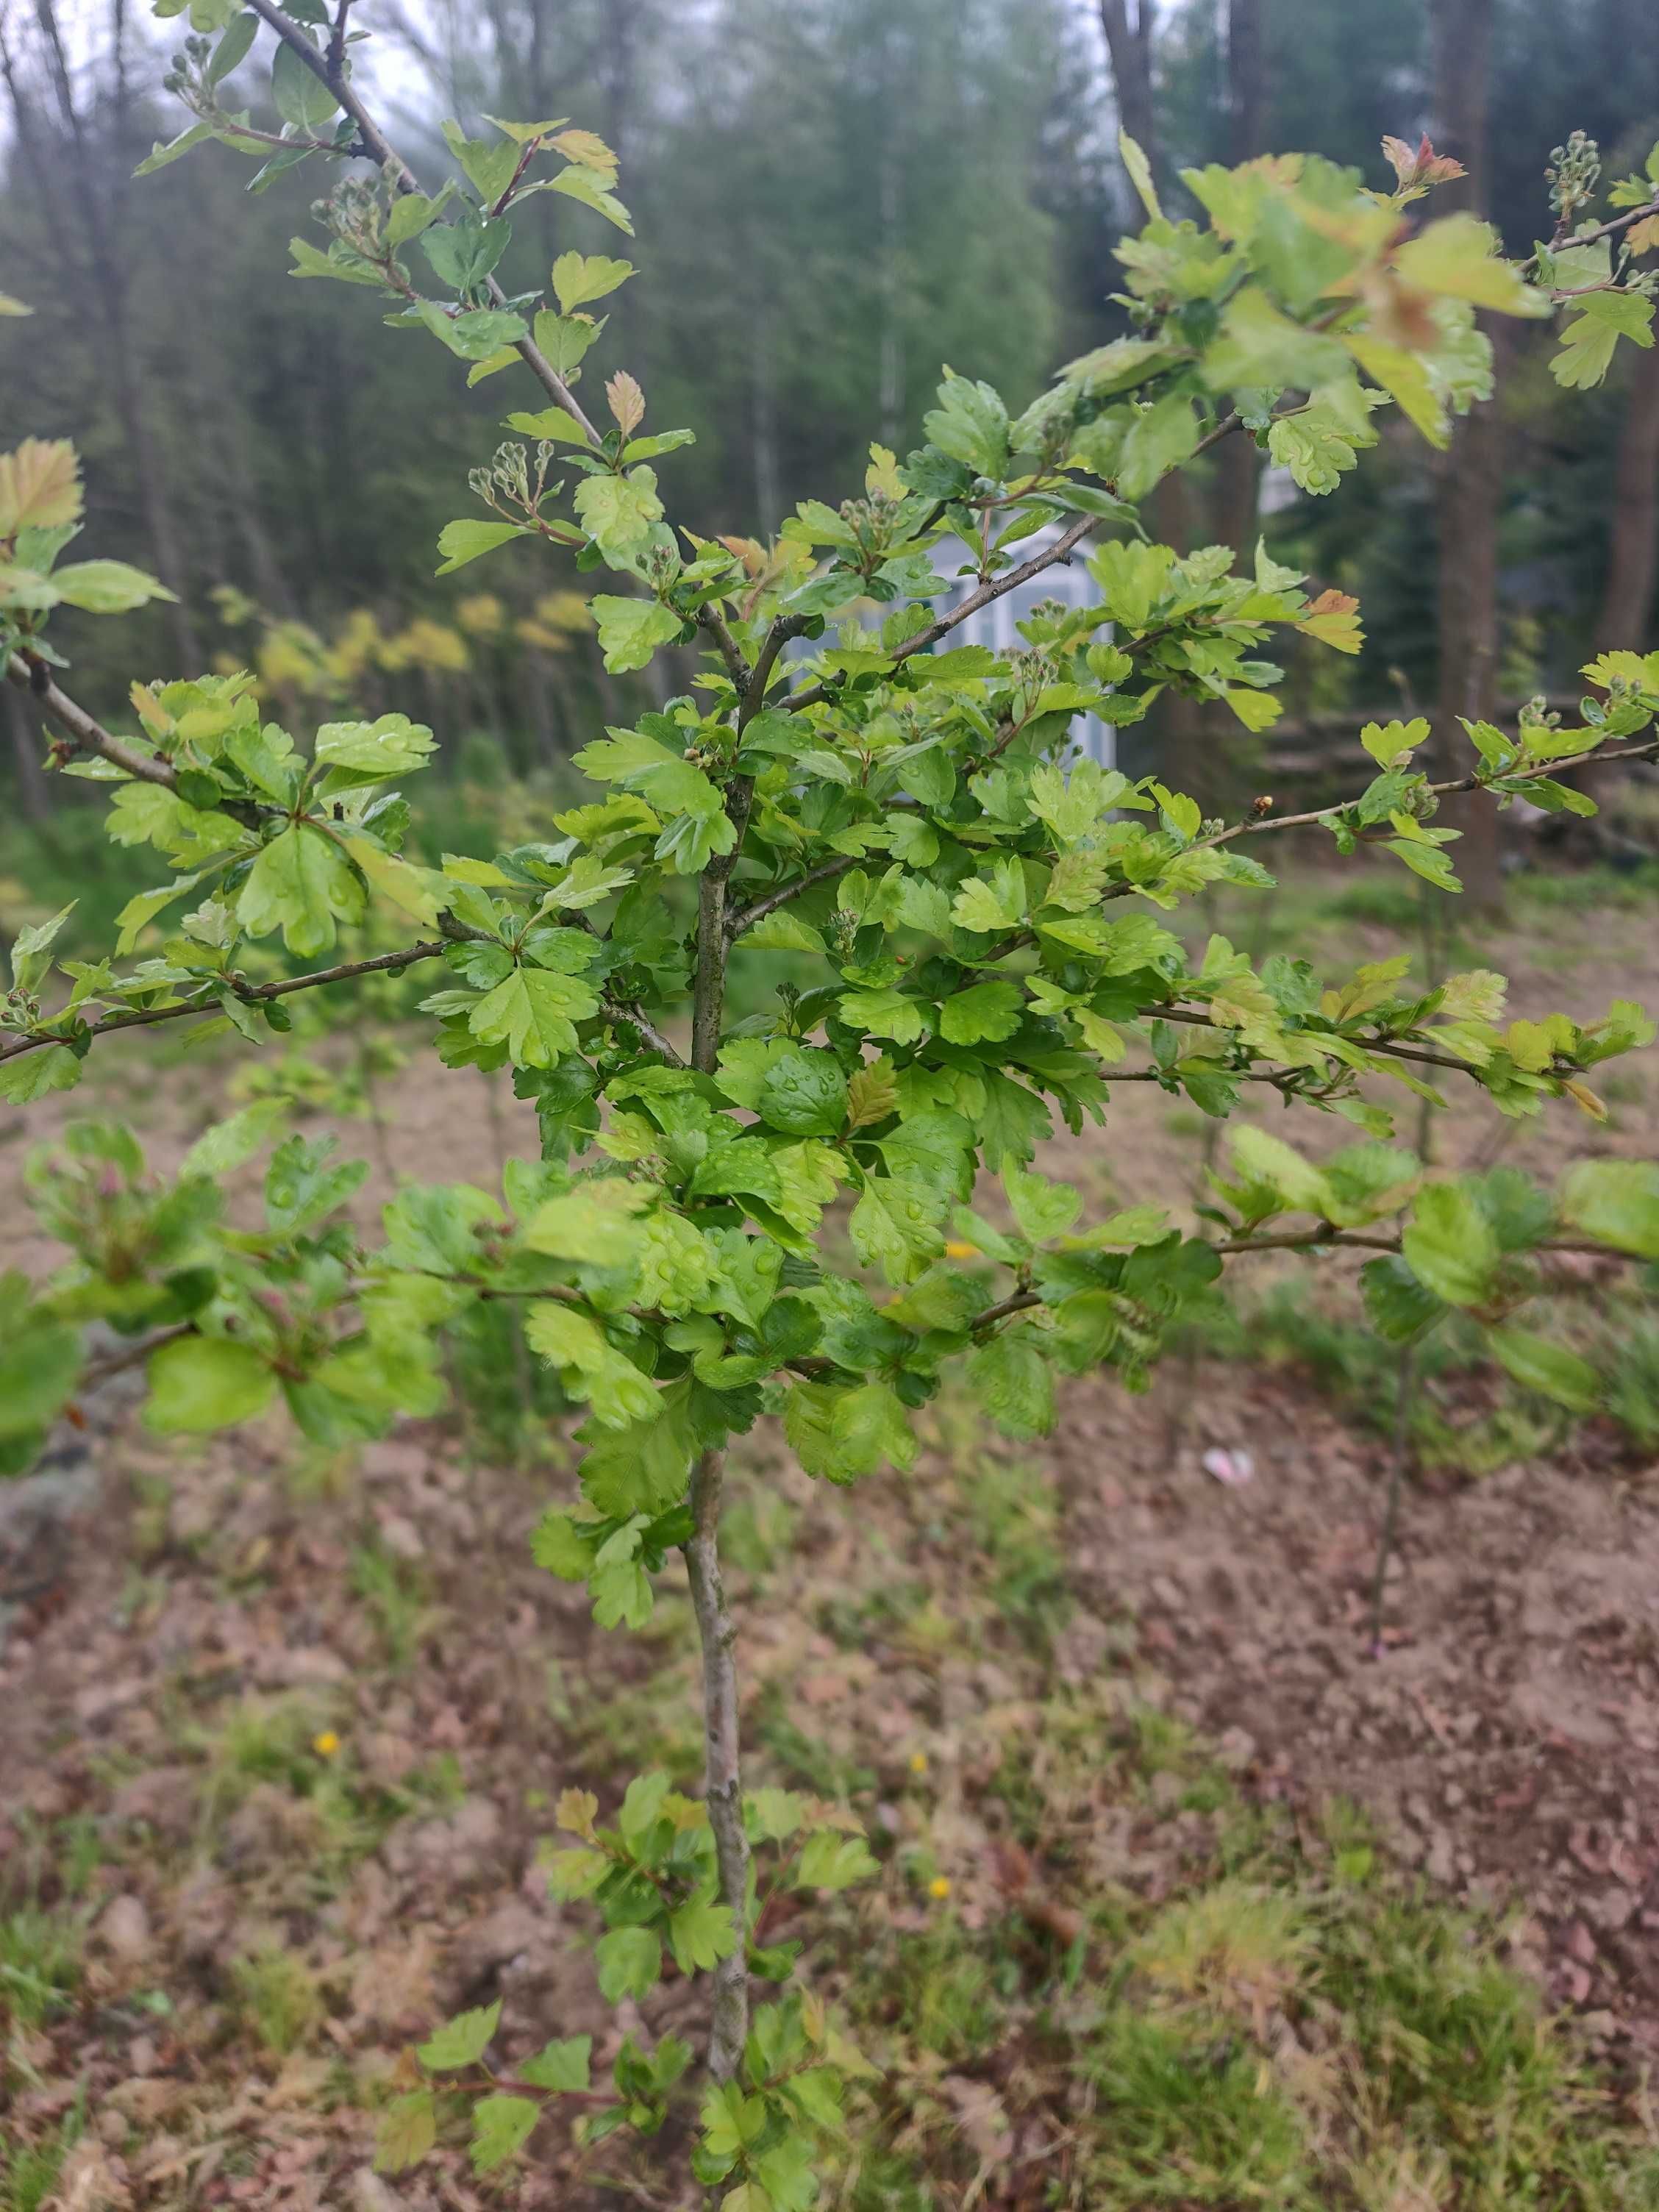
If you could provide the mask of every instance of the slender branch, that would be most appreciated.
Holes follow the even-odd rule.
[[[728,943],[725,922],[727,880],[711,863],[700,876],[696,969],[693,994],[693,1036],[691,1065],[701,1073],[712,1073],[717,1062],[725,991],[725,970]]]
[[[442,954],[450,938],[447,930],[444,939],[428,941],[324,969],[251,985],[227,977],[223,983],[244,1003],[260,1004],[303,990],[350,980],[368,974],[396,972]],[[89,1037],[217,1011],[217,1000],[199,998],[151,1008],[124,1011],[106,1015],[87,1026]],[[609,1020],[633,1027],[647,1044],[674,1067],[684,1066],[684,1057],[638,1009],[602,996],[601,1011]],[[0,1063],[70,1040],[55,1030],[44,1030],[0,1045]]]
[[[978,1332],[992,1327],[1000,1322],[1024,1311],[1043,1304],[1045,1301],[1040,1294],[1029,1289],[1023,1289],[986,1309],[973,1317],[969,1325],[972,1331]]]
[[[1469,1063],[1456,1058],[1399,1044],[1389,1040],[1350,1040],[1368,1052],[1376,1052],[1467,1074],[1473,1072]],[[1228,1024],[1217,1023],[1210,1016],[1193,1010],[1157,1005],[1138,1009],[1136,1018],[1159,1019],[1231,1033]],[[1305,1033],[1317,1044],[1320,1032],[1311,1031]]]
[[[1294,1251],[1343,1249],[1396,1255],[1403,1249],[1400,1232],[1378,1234],[1341,1229],[1330,1223],[1322,1223],[1311,1229],[1245,1234],[1216,1241],[1212,1249],[1222,1256],[1236,1256],[1263,1251]],[[975,1316],[969,1327],[975,1333],[981,1332],[1008,1318],[1044,1305],[1048,1301],[1036,1290],[1023,1288]],[[1634,1259],[1613,1247],[1582,1238],[1547,1238],[1527,1249],[1528,1254],[1539,1253],[1584,1255],[1611,1259]]]
[[[729,913],[725,924],[729,942],[821,881],[831,880],[862,863],[855,856],[838,856],[798,876],[747,906]]]
[[[395,972],[419,962],[441,956],[445,948],[442,941],[422,941],[410,947],[296,976],[282,978],[254,986],[223,981],[241,1001],[256,1004],[278,999],[295,992],[330,984],[374,972]],[[198,999],[153,1008],[125,1011],[106,1016],[88,1025],[88,1035],[93,1036],[216,1011],[216,1000]],[[64,1035],[42,1031],[0,1047],[0,1063],[37,1049],[69,1042]],[[617,1009],[629,1020],[635,1017]]]
[[[1401,1246],[1400,1236],[1371,1236],[1360,1231],[1343,1231],[1327,1222],[1310,1231],[1268,1232],[1218,1240],[1213,1249],[1218,1253],[1228,1256],[1263,1250],[1296,1250],[1322,1249],[1334,1245],[1389,1253],[1399,1252]]]
[[[728,673],[738,693],[740,701],[745,700],[750,679],[750,666],[719,609],[712,601],[696,610],[696,619],[698,626],[714,636]]]
[[[734,1626],[726,1606],[718,1553],[717,1536],[724,1469],[724,1451],[714,1449],[702,1453],[693,1471],[688,1499],[695,1529],[684,1547],[701,1649],[706,1752],[705,1801],[714,1841],[721,1895],[731,1912],[736,1942],[732,1953],[715,1966],[708,2066],[716,2082],[732,2079],[740,2064],[748,2032],[747,1899],[750,1853],[743,1818]]]
[[[762,645],[748,683],[747,692],[738,725],[739,732],[763,706],[765,692],[780,652],[789,641],[805,633],[807,618],[800,616],[779,617],[773,622]]]
[[[673,1067],[683,1067],[686,1064],[683,1056],[659,1030],[635,1007],[602,996],[601,1010],[611,1021],[632,1026],[645,1042]]]
[[[331,35],[327,57],[327,65],[331,77],[344,76],[348,18],[352,0],[339,0]]]
[[[366,150],[360,146],[347,146],[299,134],[276,133],[254,127],[233,118],[224,117],[225,129],[240,149],[242,142],[251,141],[285,151],[301,150],[333,155],[362,155]],[[222,110],[215,110],[216,117],[224,114]]]
[[[21,652],[8,655],[5,674],[12,684],[33,694],[45,712],[65,728],[73,750],[99,756],[134,779],[171,790],[177,789],[177,772],[170,763],[140,751],[105,729],[90,714],[63,691],[48,673],[46,662]],[[252,826],[264,811],[254,805],[228,800],[220,802],[220,810]]]
[[[146,1360],[151,1353],[168,1343],[197,1331],[194,1320],[185,1320],[168,1326],[88,1363],[82,1370],[74,1395],[77,1398],[118,1375]]]
[[[1312,1231],[1255,1233],[1218,1242],[1213,1249],[1223,1255],[1237,1255],[1263,1250],[1312,1249],[1334,1247],[1397,1253],[1402,1249],[1400,1234],[1376,1235],[1339,1228],[1327,1222]],[[1525,1249],[1528,1254],[1540,1252],[1583,1255],[1613,1258],[1632,1257],[1610,1246],[1585,1238],[1547,1238]]]
[[[927,649],[985,606],[1067,558],[1094,525],[1094,518],[1085,516],[1070,524],[1054,544],[1034,556],[1025,562],[985,584],[913,637],[898,647],[891,657],[896,663]],[[823,701],[830,694],[822,683],[779,702],[784,711],[795,712]]]
[[[353,90],[344,64],[343,42],[337,55],[332,40],[327,54],[318,48],[276,0],[249,0],[257,13],[299,57],[333,94],[340,107],[355,123],[369,159],[388,173],[395,188],[404,192],[418,189],[412,170],[396,152],[366,106]]]
[[[1594,245],[1648,217],[1659,215],[1659,194],[1642,204],[1628,210],[1589,231],[1566,236],[1552,241],[1551,252],[1559,252]],[[1536,251],[1522,266],[1524,270],[1538,266],[1540,257]]]
[[[1615,765],[1622,762],[1659,757],[1659,738],[1637,745],[1628,745],[1612,750],[1601,747],[1566,757],[1528,765],[1522,763],[1495,773],[1483,767],[1460,777],[1427,785],[1427,793],[1437,797],[1489,788],[1496,776],[1536,775],[1551,777],[1585,766]],[[1243,822],[1200,842],[1215,847],[1264,831],[1322,823],[1346,812],[1356,802],[1349,800],[1297,814],[1266,815],[1257,820]]]
[[[365,155],[384,171],[397,192],[408,193],[420,190],[415,171],[395,149],[352,87],[341,54],[337,60],[331,42],[328,55],[319,50],[276,0],[249,0],[258,15],[327,87],[357,127]],[[529,336],[515,342],[514,347],[552,399],[574,420],[593,447],[602,443],[599,432],[577,401],[573,392]],[[507,296],[493,275],[486,280],[486,293],[495,307],[505,307]]]

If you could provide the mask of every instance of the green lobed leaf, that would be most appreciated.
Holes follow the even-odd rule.
[[[825,1829],[809,1836],[803,1847],[793,1875],[793,1886],[800,1889],[838,1891],[873,1876],[879,1869],[863,1838],[848,1836]]]
[[[675,1960],[684,1974],[710,1968],[735,1950],[737,1941],[731,1910],[708,1893],[696,1893],[675,1909],[668,1921],[668,1942]]]
[[[480,2100],[472,2110],[473,2134],[468,2148],[474,2171],[480,2174],[494,2171],[509,2161],[523,2146],[540,2117],[541,2107],[534,2100],[498,2093]]]
[[[230,1426],[262,1413],[275,1394],[276,1378],[268,1363],[254,1347],[224,1337],[190,1334],[160,1346],[150,1357],[148,1366],[149,1395],[143,1412],[147,1425],[158,1431],[203,1432]]]
[[[1659,1164],[1649,1162],[1606,1159],[1581,1161],[1570,1169],[1561,1187],[1560,1210],[1564,1221],[1612,1248],[1646,1259],[1659,1260]]]
[[[624,1997],[642,1997],[656,1983],[661,1972],[661,1945],[658,1936],[649,1929],[636,1926],[615,1929],[601,1938],[596,1947],[595,1960],[599,1989],[608,2002],[616,2004]]]
[[[507,522],[465,518],[447,523],[439,535],[438,550],[444,559],[435,573],[441,577],[515,538],[529,534],[524,527]]]
[[[248,935],[259,938],[280,928],[287,949],[306,958],[330,951],[337,941],[337,924],[361,921],[365,905],[362,888],[344,853],[331,836],[304,822],[290,825],[262,848],[250,871],[237,902],[237,919]]]
[[[533,2087],[562,2093],[586,2093],[590,2087],[592,2037],[586,2033],[550,2042],[539,2052],[514,2064],[515,2077]]]
[[[1499,1256],[1497,1241],[1486,1216],[1471,1193],[1460,1183],[1443,1182],[1425,1185],[1414,1201],[1412,1218],[1402,1237],[1402,1255],[1419,1281],[1449,1305],[1468,1306],[1480,1304],[1490,1293]]]
[[[1524,1388],[1547,1397],[1580,1415],[1593,1411],[1600,1401],[1602,1388],[1595,1370],[1589,1363],[1565,1346],[1529,1331],[1508,1326],[1490,1328],[1486,1336],[1492,1350],[1510,1376]]]
[[[597,623],[605,665],[613,674],[645,667],[659,647],[672,643],[681,635],[682,620],[669,608],[654,600],[628,599],[600,594],[589,602]]]
[[[432,2092],[425,2088],[406,2093],[393,2100],[380,2115],[376,2127],[374,2171],[378,2173],[396,2173],[419,2163],[433,2148],[436,2137],[435,2103]]]
[[[432,2071],[461,2070],[479,2062],[499,2027],[502,2003],[498,2000],[488,2006],[465,2011],[453,2017],[416,2048],[416,2056]]]

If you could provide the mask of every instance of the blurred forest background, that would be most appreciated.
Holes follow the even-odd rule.
[[[441,117],[570,115],[618,148],[635,241],[565,199],[543,195],[520,227],[507,289],[535,286],[562,246],[629,253],[643,274],[614,301],[605,368],[626,362],[647,389],[653,427],[692,426],[698,441],[672,463],[675,511],[704,530],[764,534],[805,495],[839,499],[860,489],[867,441],[913,442],[943,362],[995,382],[1018,409],[1060,363],[1122,328],[1111,248],[1139,220],[1115,149],[1119,118],[1146,144],[1172,207],[1182,166],[1286,149],[1317,149],[1382,181],[1379,138],[1426,130],[1470,172],[1436,203],[1477,206],[1521,254],[1548,225],[1544,167],[1573,126],[1600,140],[1608,179],[1638,167],[1659,133],[1659,13],[1648,0],[379,0],[371,66],[418,166],[441,169]],[[0,421],[6,434],[74,435],[88,464],[88,551],[132,558],[170,583],[179,601],[114,624],[61,623],[78,690],[107,710],[131,677],[252,662],[293,713],[348,693],[431,719],[463,764],[486,740],[518,772],[562,755],[619,706],[597,669],[573,567],[541,548],[516,548],[459,578],[434,580],[438,529],[471,506],[465,475],[491,452],[507,384],[471,391],[440,349],[380,328],[376,301],[289,279],[287,239],[310,228],[314,163],[246,199],[250,165],[216,148],[134,184],[135,164],[185,120],[159,82],[188,19],[161,26],[128,0],[0,0],[0,287],[33,304],[33,319],[0,322]],[[1650,644],[1656,580],[1659,351],[1623,347],[1613,381],[1586,400],[1549,380],[1550,330],[1522,325],[1499,339],[1501,398],[1437,457],[1402,422],[1337,497],[1316,501],[1269,480],[1239,440],[1156,521],[1177,543],[1250,542],[1260,518],[1276,554],[1360,595],[1369,642],[1357,663],[1325,653],[1290,672],[1290,711],[1268,750],[1329,749],[1362,708],[1494,713],[1540,690],[1574,697],[1576,665],[1596,646]],[[74,803],[43,778],[27,702],[8,689],[3,775],[18,811],[40,821]],[[1202,793],[1233,725],[1199,746],[1188,780]],[[258,119],[264,89],[251,68],[240,92]]]

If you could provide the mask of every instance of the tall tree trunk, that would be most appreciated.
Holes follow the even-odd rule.
[[[1596,653],[1622,649],[1644,652],[1651,637],[1656,583],[1659,579],[1659,349],[1633,350],[1634,358],[1618,439],[1606,576],[1592,636]],[[1582,779],[1600,808],[1599,817],[1579,826],[1593,833],[1591,842],[1601,847],[1628,793],[1634,770],[1624,767]]]
[[[1141,147],[1157,179],[1160,167],[1159,139],[1152,91],[1153,0],[1098,0],[1121,128]],[[1158,769],[1171,786],[1204,799],[1206,746],[1193,704],[1167,692],[1157,702],[1142,736],[1156,751]],[[1150,519],[1158,538],[1183,554],[1199,542],[1201,521],[1195,518],[1191,480],[1179,470],[1164,477],[1152,495]],[[1139,203],[1131,191],[1132,223],[1139,224]]]
[[[1502,490],[1502,435],[1496,393],[1457,423],[1443,465],[1438,497],[1438,690],[1436,754],[1443,775],[1465,772],[1473,757],[1457,719],[1489,719],[1496,701],[1498,635],[1497,535]],[[1488,123],[1494,0],[1433,0],[1431,24],[1436,148],[1461,160],[1468,173],[1440,204],[1485,212],[1488,186]],[[1486,795],[1474,793],[1446,807],[1446,817],[1463,836],[1452,857],[1471,902],[1491,909],[1502,902],[1497,810]],[[1501,332],[1493,331],[1495,380],[1501,387],[1504,346]]]
[[[606,111],[605,137],[617,158],[625,193],[635,140],[634,130],[639,92],[638,70],[639,50],[646,27],[643,0],[608,0],[601,11],[604,42],[599,67]],[[626,286],[610,301],[609,310],[613,318],[612,338],[618,352],[649,385],[650,362],[640,348],[643,327],[636,301]]]
[[[688,1500],[695,1531],[683,1546],[702,1653],[705,1734],[705,1802],[714,1840],[721,1898],[729,1909],[738,1940],[734,1950],[714,1968],[713,2013],[707,2063],[716,2083],[731,2080],[741,2063],[748,2033],[747,1897],[750,1854],[743,1816],[735,1631],[725,1597],[717,1542],[724,1465],[723,1450],[704,1451],[693,1470]]]
[[[217,444],[221,480],[226,489],[232,519],[240,539],[253,593],[267,613],[283,619],[298,618],[298,605],[283,572],[265,522],[265,511],[250,461],[250,442],[243,420],[227,412],[222,413]]]
[[[1153,0],[1099,0],[1099,12],[1110,62],[1119,118],[1122,130],[1140,145],[1157,175],[1158,164],[1158,135],[1152,96],[1152,39],[1153,22]]]
[[[49,781],[40,764],[41,739],[22,693],[9,681],[0,682],[0,691],[3,691],[21,808],[27,819],[36,823],[46,820],[50,811]]]
[[[904,419],[905,365],[902,316],[904,297],[902,189],[900,145],[896,132],[888,130],[880,157],[878,187],[881,269],[881,328],[878,368],[878,416],[883,442],[894,452],[902,451]]]
[[[1267,106],[1265,51],[1267,0],[1229,0],[1226,40],[1230,159],[1236,165],[1255,159],[1265,150]],[[1253,439],[1237,434],[1222,441],[1215,451],[1214,536],[1218,542],[1237,548],[1246,568],[1256,532],[1261,456]]]
[[[763,539],[769,539],[780,523],[781,500],[775,375],[773,356],[773,318],[770,289],[763,285],[750,327],[749,347],[751,399],[751,447],[757,528]]]
[[[1659,556],[1659,349],[1632,350],[1634,359],[1618,442],[1606,581],[1593,639],[1596,651],[1624,648],[1644,652],[1649,641]]]
[[[101,321],[106,337],[108,373],[118,416],[130,452],[154,565],[161,580],[178,595],[167,611],[182,673],[194,673],[199,665],[199,645],[185,595],[187,575],[173,506],[152,434],[131,328],[126,264],[111,222],[110,204],[115,197],[111,173],[123,155],[121,143],[93,143],[75,100],[70,68],[52,0],[36,0],[36,14],[49,62],[49,71],[65,138],[72,188],[80,213],[93,313],[88,319]],[[110,133],[118,130],[125,114],[124,15],[118,3],[113,18],[118,87]]]

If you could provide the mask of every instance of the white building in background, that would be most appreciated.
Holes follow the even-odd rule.
[[[1038,603],[1048,599],[1076,608],[1097,604],[1098,595],[1085,564],[1085,548],[1070,562],[1059,562],[972,613],[952,635],[951,644],[983,644],[1001,655],[1025,648],[1025,641],[1016,627]],[[1116,765],[1116,731],[1094,715],[1075,717],[1071,730],[1075,749],[1108,769]],[[963,541],[948,538],[932,549],[931,558],[936,573],[946,575],[973,561],[975,555]],[[1013,550],[1017,565],[1022,564],[1061,536],[1065,526],[1055,522],[1024,540]],[[939,612],[947,612],[979,588],[972,574],[957,580],[951,595],[933,603]],[[1096,635],[1102,641],[1110,641],[1111,627],[1104,625]]]
[[[1051,599],[1078,608],[1096,604],[1097,595],[1080,550],[1071,562],[1057,563],[976,611],[951,635],[950,645],[984,645],[1000,655],[1024,649],[1026,643],[1016,627],[1040,601]],[[947,613],[979,588],[973,574],[955,579],[954,571],[971,565],[977,555],[963,540],[947,537],[930,550],[934,573],[953,578],[951,592],[931,603],[938,613]],[[1094,715],[1074,717],[1071,731],[1075,750],[1108,769],[1116,766],[1116,731]],[[1058,522],[1034,533],[1014,548],[1018,566],[1061,536],[1064,526]],[[809,658],[816,647],[799,638],[785,648],[791,659]],[[1095,635],[1101,641],[1110,641],[1112,628],[1105,624]]]

